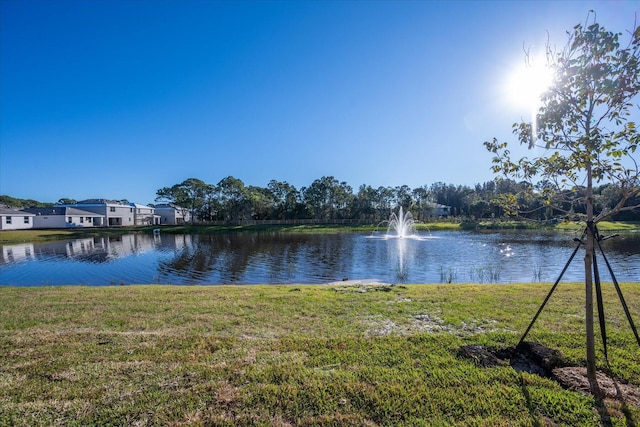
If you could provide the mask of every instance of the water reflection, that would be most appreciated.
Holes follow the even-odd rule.
[[[393,283],[488,282],[505,283],[555,280],[575,245],[572,235],[553,233],[499,232],[440,232],[409,239],[374,238],[360,234],[315,234],[245,233],[210,235],[127,235],[115,237],[101,237],[39,243],[26,243],[0,246],[0,285],[32,286],[37,285],[80,284],[98,285],[147,283],[176,284],[291,283],[323,283],[349,279]],[[602,243],[619,281],[640,281],[640,233],[624,235]],[[581,258],[577,256],[563,278],[567,281],[582,280],[583,270]]]

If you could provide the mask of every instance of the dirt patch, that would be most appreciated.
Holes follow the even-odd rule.
[[[434,314],[417,314],[412,316],[411,322],[402,322],[398,324],[389,319],[384,319],[379,316],[370,316],[364,320],[369,328],[366,333],[370,336],[384,336],[392,334],[399,335],[406,335],[421,332],[436,333],[441,332],[454,334],[460,336],[465,336],[502,330],[507,331],[509,330],[497,328],[498,321],[490,320],[463,322],[459,325],[454,325],[446,323],[443,319]]]
[[[601,393],[601,397],[605,399],[621,400],[631,405],[640,406],[640,390],[632,385],[622,383],[610,377],[602,372],[598,371],[596,375],[596,379]],[[557,368],[553,370],[553,378],[559,382],[564,388],[586,394],[590,394],[590,386],[585,367],[565,367],[563,368]]]
[[[479,345],[469,345],[460,347],[458,354],[462,357],[471,359],[481,366],[490,367],[511,365],[516,371],[523,371],[553,379],[566,389],[579,392],[588,395],[592,393],[585,367],[569,366],[560,351],[549,348],[541,344],[532,342],[524,342],[519,345],[501,349],[489,348]],[[637,387],[622,382],[609,376],[603,372],[598,371],[596,376],[601,398],[611,400],[621,401],[634,406],[640,406],[640,391]]]

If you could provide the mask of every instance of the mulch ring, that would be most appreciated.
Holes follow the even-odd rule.
[[[513,346],[501,349],[493,349],[478,345],[468,345],[460,347],[458,352],[461,357],[470,358],[483,367],[506,366],[511,366],[517,371],[524,371],[550,378],[558,382],[563,388],[585,394],[590,395],[590,385],[585,367],[568,366],[560,351],[549,348],[541,344],[533,342],[524,342],[517,346]],[[596,377],[600,391],[600,398],[621,401],[629,405],[640,406],[640,390],[632,385],[623,383],[609,376],[603,372],[598,371]]]

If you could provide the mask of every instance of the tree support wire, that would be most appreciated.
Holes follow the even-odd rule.
[[[529,325],[518,343],[518,347],[523,343],[526,337],[533,326],[538,317],[541,313],[555,290],[567,269],[578,251],[582,243],[581,239],[577,238],[573,240],[578,242],[578,244],[571,255],[551,289]],[[586,231],[584,231],[582,237],[584,237]]]
[[[606,265],[611,277],[625,314],[639,346],[640,346],[640,336],[634,323],[616,277],[602,247],[601,242],[610,238],[617,237],[618,234],[606,237],[602,237],[599,233],[595,225],[591,224],[591,231]],[[608,363],[608,355],[606,329],[604,310],[604,306],[602,294],[602,289],[598,266],[596,260],[596,250],[594,246],[593,253],[593,268],[597,302],[599,322],[602,338],[605,358]],[[558,285],[570,264],[574,258],[583,242],[582,240],[590,228],[588,226],[583,232],[581,238],[574,239],[578,244],[572,253],[557,279],[518,343],[518,348],[522,344],[539,316],[548,302]]]
[[[604,252],[600,243],[601,240],[605,240],[612,237],[618,236],[616,235],[605,238],[597,239],[596,241],[606,265],[608,269],[610,274],[618,296],[628,321],[638,344],[640,347],[640,337],[637,330],[632,318],[626,302],[623,295],[618,282],[616,278],[608,260]]]

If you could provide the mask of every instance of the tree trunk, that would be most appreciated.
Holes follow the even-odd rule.
[[[593,259],[594,237],[591,227],[587,232],[587,239],[585,247],[585,297],[586,295],[585,308],[586,346],[586,357],[587,377],[592,385],[593,392],[593,383],[596,379],[596,360],[595,349],[594,326],[593,288]]]
[[[587,378],[589,381],[592,394],[599,395],[599,389],[596,377],[596,361],[594,331],[593,289],[593,257],[595,240],[593,218],[593,200],[592,173],[591,164],[587,165],[587,191],[586,195],[587,227],[587,239],[585,247],[585,256],[584,260],[585,268],[585,316],[586,338],[586,358]]]

